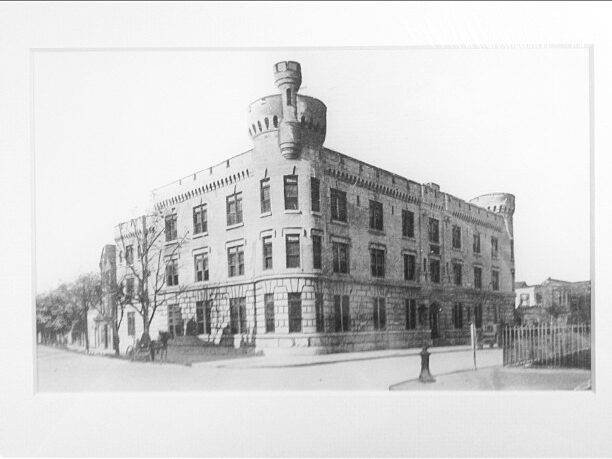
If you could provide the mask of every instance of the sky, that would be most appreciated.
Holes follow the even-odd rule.
[[[251,149],[247,123],[247,107],[253,100],[277,92],[271,71],[275,61],[296,60],[302,64],[302,94],[315,97],[327,104],[327,133],[325,146],[416,181],[439,183],[441,190],[467,200],[489,192],[509,192],[517,196],[514,220],[516,279],[535,284],[549,277],[573,281],[590,279],[589,82],[588,52],[586,48],[460,49],[294,49],[258,51],[215,51],[209,50],[36,52],[34,59],[33,96],[34,115],[36,270],[37,291],[45,291],[86,272],[97,270],[102,246],[113,242],[113,226],[148,209],[151,190]]]

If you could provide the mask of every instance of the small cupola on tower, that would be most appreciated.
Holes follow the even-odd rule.
[[[301,67],[299,63],[292,61],[283,61],[274,65],[274,72],[275,84],[280,90],[282,101],[282,117],[279,129],[279,144],[282,155],[290,160],[298,157],[301,147],[301,132],[297,114],[297,93],[301,84]]]

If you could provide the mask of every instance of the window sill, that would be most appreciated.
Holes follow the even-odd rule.
[[[330,221],[331,223],[339,225],[348,227],[349,225],[347,221],[344,221],[332,219]]]
[[[201,233],[193,234],[192,239],[197,239],[208,236],[208,232],[205,232]]]
[[[176,244],[178,243],[178,239],[173,239],[175,240],[165,241],[165,245],[169,245]]]
[[[272,215],[272,213],[270,210],[269,212],[265,212],[260,214],[260,218],[268,217]]]
[[[311,211],[311,214],[317,216],[317,217],[321,217],[322,215],[323,214],[319,211]]]
[[[226,228],[226,230],[230,230],[242,227],[244,226],[244,222],[240,222],[242,223],[232,224],[234,225],[228,225]]]
[[[380,230],[372,228],[369,228],[368,231],[371,234],[381,236],[386,236],[386,234],[384,230]]]
[[[452,247],[452,251],[455,252],[462,253],[462,249],[460,248]]]
[[[301,214],[302,212],[301,210],[297,209],[285,209],[284,212],[286,214]]]
[[[416,238],[413,236],[403,236],[402,234],[402,239],[405,240],[413,242],[416,242]]]

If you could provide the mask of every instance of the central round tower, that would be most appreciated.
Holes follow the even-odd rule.
[[[325,139],[326,127],[326,106],[318,99],[298,94],[302,79],[300,63],[292,61],[283,61],[274,65],[274,80],[281,93],[262,98],[252,103],[249,107],[249,133],[255,145],[263,139],[267,139],[272,135],[277,137],[280,152],[285,159],[298,159],[304,146],[315,147],[321,147]]]

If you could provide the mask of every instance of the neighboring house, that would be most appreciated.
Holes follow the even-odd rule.
[[[486,194],[468,202],[444,192],[435,183],[421,184],[322,146],[328,129],[325,103],[298,93],[302,78],[300,64],[289,61],[274,65],[274,77],[279,93],[258,99],[249,106],[247,131],[253,142],[253,149],[153,191],[154,207],[165,232],[160,248],[165,265],[164,304],[158,308],[151,322],[150,336],[167,329],[174,337],[191,330],[202,339],[220,342],[220,336],[230,336],[234,345],[247,344],[263,349],[294,348],[318,352],[414,346],[433,341],[464,344],[469,338],[469,323],[511,322],[514,308],[513,195],[505,193]],[[115,238],[117,278],[121,284],[133,276],[136,235],[121,237],[125,223],[118,226]],[[134,308],[128,306],[120,331],[122,350],[142,333],[142,321]]]
[[[515,287],[516,296],[515,301],[515,307],[522,324],[563,323],[585,323],[590,321],[590,281],[570,282],[549,278],[539,284],[530,286],[523,282],[516,282]]]

